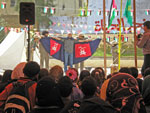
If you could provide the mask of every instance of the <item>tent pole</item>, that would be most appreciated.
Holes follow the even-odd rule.
[[[136,34],[136,0],[133,0],[133,7],[134,11],[133,9],[134,21],[134,50],[135,62],[135,66],[137,69],[137,50],[136,45],[137,41]]]
[[[106,13],[105,4],[105,0],[103,0],[103,23],[104,21],[103,25],[104,31],[103,35],[104,45],[104,64],[105,76],[106,78],[107,72],[107,67],[106,56],[107,58],[106,53],[106,25],[105,27],[106,23],[106,16],[105,11]]]

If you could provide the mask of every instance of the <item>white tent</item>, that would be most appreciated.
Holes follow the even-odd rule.
[[[25,32],[17,33],[13,31],[10,31],[10,32],[4,40],[0,45],[0,69],[13,69],[19,62],[24,61],[26,60],[24,59],[22,59],[23,54],[25,45]]]

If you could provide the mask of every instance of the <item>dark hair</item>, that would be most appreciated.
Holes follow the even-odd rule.
[[[38,63],[33,61],[29,61],[28,64],[27,62],[23,70],[23,73],[30,78],[32,78],[36,76],[40,71],[40,67]]]
[[[87,70],[82,70],[80,74],[79,80],[82,81],[85,77],[90,76],[90,72]]]
[[[149,67],[145,69],[144,73],[144,77],[145,77],[149,75],[150,75],[150,67]]]
[[[121,73],[127,73],[131,75],[132,75],[132,73],[130,69],[131,68],[126,67],[122,67],[119,71]]]
[[[57,86],[54,80],[51,78],[47,76],[48,77],[43,77],[42,79],[38,81],[36,90],[37,104],[37,105],[42,106],[57,106],[62,108],[64,106],[62,101],[61,98],[58,87]]]
[[[95,69],[97,70],[98,68],[99,72],[100,70],[102,74],[105,78],[105,73],[102,67],[97,67]]]
[[[71,79],[69,77],[65,76],[61,78],[60,78],[58,82],[58,87],[60,91],[61,96],[64,97],[68,97],[72,92],[73,85]]]
[[[95,79],[90,76],[87,77],[83,79],[85,80],[83,80],[81,85],[81,89],[85,96],[94,96],[95,93],[97,89],[97,87]]]
[[[133,77],[136,78],[138,77],[138,69],[135,67],[130,67],[131,72]]]
[[[97,69],[96,69],[91,72],[91,76],[95,79],[98,87],[102,87],[100,86],[102,85],[104,81],[103,74]]]
[[[39,80],[44,77],[48,76],[48,70],[46,68],[42,68],[41,70],[40,68],[39,77],[38,75],[38,80]]]
[[[2,81],[3,83],[6,82],[10,81],[11,79],[12,70],[5,70],[5,71],[2,77]]]
[[[49,33],[48,31],[44,31],[43,30],[42,35],[46,36],[45,35]]]
[[[147,21],[142,24],[147,27],[149,30],[150,28],[150,21]]]
[[[143,80],[139,78],[136,78],[136,80],[137,80],[140,93],[142,93],[142,86]]]
[[[49,70],[49,76],[53,78],[56,82],[62,77],[63,77],[63,70],[61,66],[57,65],[53,67]]]

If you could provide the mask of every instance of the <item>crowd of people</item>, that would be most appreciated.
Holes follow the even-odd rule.
[[[0,112],[3,113],[150,113],[150,87],[149,89],[150,83],[150,68],[147,68],[144,72],[143,79],[139,78],[139,73],[136,67],[122,67],[119,71],[106,76],[103,68],[99,67],[96,68],[91,72],[87,70],[83,70],[79,73],[75,68],[69,68],[65,73],[61,66],[57,65],[49,69],[44,68],[40,68],[40,66],[37,62],[31,61],[29,62],[22,62],[17,65],[13,70],[6,70],[3,75],[1,79],[0,86]]]
[[[123,67],[117,72],[113,73],[109,75],[106,75],[103,68],[99,67],[95,68],[92,72],[83,69],[79,74],[77,69],[72,67],[72,63],[69,69],[65,64],[64,72],[61,66],[57,65],[51,68],[47,67],[49,66],[48,62],[45,58],[46,68],[43,68],[43,61],[39,65],[36,61],[23,62],[19,63],[13,70],[5,70],[4,74],[0,78],[0,113],[150,113],[150,64],[149,60],[150,54],[150,39],[149,41],[150,33],[150,21],[144,22],[144,29],[145,33],[138,39],[137,44],[138,48],[143,48],[144,59],[144,63],[142,69],[142,79],[139,75],[138,69],[134,67]],[[43,36],[47,37],[48,32],[43,32]],[[68,39],[73,45],[74,39]],[[33,44],[33,51],[37,44]],[[71,33],[67,38],[72,37]],[[72,50],[68,53],[72,55]],[[43,56],[40,57],[45,57],[43,52]]]

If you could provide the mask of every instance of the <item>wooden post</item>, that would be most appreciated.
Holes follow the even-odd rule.
[[[137,41],[136,34],[136,0],[133,0],[133,7],[134,11],[133,9],[134,21],[134,50],[135,62],[135,66],[137,69],[137,50],[136,45]]]
[[[104,30],[103,36],[104,44],[104,64],[105,76],[106,78],[107,72],[107,67],[106,56],[107,58],[106,53],[106,17],[105,10],[106,12],[105,5],[105,0],[103,0],[103,21],[104,19],[103,23],[104,22],[103,26]]]

